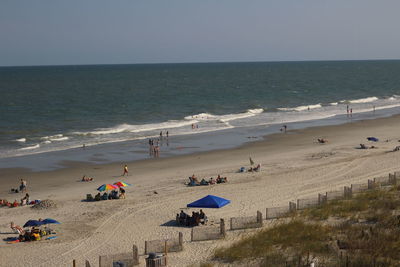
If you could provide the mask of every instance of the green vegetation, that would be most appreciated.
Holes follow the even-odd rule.
[[[317,262],[317,266],[361,266],[366,267],[371,266],[400,266],[400,186],[387,189],[372,190],[357,195],[350,199],[332,201],[320,206],[295,213],[291,218],[272,227],[261,231],[250,237],[244,238],[230,247],[217,249],[214,254],[214,260],[238,264],[250,261],[257,261],[258,266],[309,266],[311,261]]]

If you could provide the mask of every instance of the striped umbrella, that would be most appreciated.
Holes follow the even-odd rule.
[[[96,189],[99,191],[103,191],[107,190],[118,189],[118,186],[110,184],[104,184],[102,185],[98,188]]]
[[[123,187],[130,186],[132,185],[127,183],[120,181],[113,184],[114,185],[119,187]]]

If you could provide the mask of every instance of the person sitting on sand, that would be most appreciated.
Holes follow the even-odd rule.
[[[212,185],[216,183],[216,182],[213,178],[212,176],[209,181],[210,182],[208,183]]]
[[[10,225],[11,229],[15,232],[16,232],[21,235],[24,235],[25,233],[25,231],[18,225],[14,224],[14,222],[11,222]]]
[[[227,178],[225,177],[221,177],[219,174],[216,180],[217,184],[224,183],[228,182],[227,181]]]
[[[190,177],[189,178],[189,185],[191,186],[200,185],[200,184],[197,179],[197,178],[194,174]]]
[[[29,203],[29,195],[27,192],[25,196],[24,197],[24,198],[21,199],[21,206],[26,205],[30,204]]]
[[[200,210],[199,217],[201,225],[202,224],[206,224],[208,220],[206,215],[205,214],[202,210],[201,208]]]
[[[326,143],[329,141],[323,138],[319,138],[317,139],[319,143],[324,144],[322,143]]]
[[[364,144],[360,144],[360,149],[368,149],[368,147]]]
[[[100,201],[101,199],[101,195],[99,192],[98,194],[96,194],[94,199],[96,200],[94,201]]]
[[[208,185],[209,183],[203,178],[200,183],[200,185]]]
[[[121,199],[125,199],[125,189],[121,187],[119,188],[120,192],[119,198]]]
[[[82,178],[82,181],[85,182],[93,181],[94,179],[90,177],[87,177],[85,174]]]
[[[393,150],[393,152],[398,151],[400,151],[400,146],[396,146]]]
[[[179,223],[180,225],[184,225],[186,224],[186,220],[188,216],[182,209],[179,215]]]
[[[253,171],[258,171],[256,172],[260,171],[261,167],[261,166],[259,163],[254,169],[253,167]]]
[[[12,205],[12,207],[18,207],[19,205],[20,204],[16,201],[18,200],[15,200]]]

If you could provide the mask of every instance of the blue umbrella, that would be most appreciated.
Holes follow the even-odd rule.
[[[42,221],[34,220],[29,220],[22,226],[24,227],[28,227],[39,226],[43,224],[43,222]]]
[[[42,222],[41,220],[42,224],[61,224],[61,223],[53,219],[47,218],[48,219],[44,219]]]

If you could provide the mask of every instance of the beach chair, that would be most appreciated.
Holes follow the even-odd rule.
[[[87,194],[86,200],[89,201],[94,201],[94,199],[92,195],[93,194]]]

